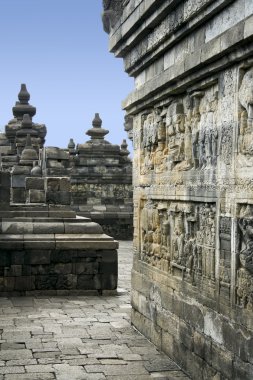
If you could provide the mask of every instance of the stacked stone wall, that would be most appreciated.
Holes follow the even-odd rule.
[[[247,0],[233,1],[146,1],[135,2],[130,0],[123,10],[118,22],[110,31],[110,49],[117,56],[124,58],[126,71],[135,78],[136,88],[123,103],[132,124],[131,132],[134,147],[133,170],[134,196],[134,264],[132,274],[132,322],[138,329],[186,370],[193,379],[228,379],[249,380],[253,378],[253,256],[252,252],[253,242],[253,148],[253,9],[252,2]]]

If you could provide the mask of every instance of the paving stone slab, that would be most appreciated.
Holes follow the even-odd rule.
[[[31,350],[23,349],[17,349],[15,350],[1,350],[0,353],[0,360],[4,360],[19,359],[28,359],[33,357],[32,354]]]
[[[38,373],[27,373],[25,374],[16,374],[6,375],[4,380],[50,380],[55,379],[55,377],[53,373],[42,373],[44,374]],[[1,378],[0,376],[0,380],[2,380]]]
[[[156,372],[174,370],[176,371],[180,369],[179,368],[172,360],[168,359],[162,359],[158,358],[144,363],[144,367],[150,372]]]
[[[101,379],[142,380],[156,378],[186,380],[184,373],[173,367],[174,363],[158,350],[136,330],[131,326],[128,313],[124,310],[130,310],[130,269],[129,272],[129,281],[123,283],[128,293],[117,296],[56,296],[40,295],[36,298],[29,297],[27,303],[16,298],[0,298],[0,331],[5,338],[0,340],[0,366],[5,372],[0,372],[0,380],[77,380],[97,380]],[[119,249],[119,269],[122,274],[125,270],[126,266],[130,268],[132,256],[130,250],[122,253]]]

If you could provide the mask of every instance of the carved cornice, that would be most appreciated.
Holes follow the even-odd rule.
[[[129,1],[130,0],[103,0],[103,5],[104,11],[102,15],[103,26],[106,33],[110,33],[111,29],[115,26],[117,22],[120,18],[122,14],[124,7]]]

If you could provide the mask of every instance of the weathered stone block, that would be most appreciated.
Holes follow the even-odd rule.
[[[11,186],[14,188],[25,188],[26,176],[27,175],[21,174],[19,175],[12,175],[11,180]]]
[[[193,337],[193,328],[188,324],[182,321],[179,321],[179,322],[178,330],[179,334],[178,333],[180,341],[184,344],[183,345],[186,347],[191,351],[193,351],[194,342]]]
[[[57,275],[49,274],[45,274],[47,275],[43,275],[37,276],[35,278],[35,288],[39,290],[49,290],[56,289],[56,285],[58,280],[58,276]]]
[[[73,272],[78,275],[83,274],[96,274],[98,273],[100,268],[99,266],[99,262],[93,261],[95,262],[90,262],[86,260],[87,261],[81,262],[77,262],[73,264]]]
[[[236,357],[235,356],[233,363],[233,373],[231,378],[247,380],[251,380],[253,377],[253,371],[252,366],[250,363],[246,363],[240,360]]]
[[[0,265],[1,267],[10,266],[12,261],[11,259],[11,255],[10,252],[2,250],[0,252]]]
[[[26,188],[27,190],[31,189],[40,190],[44,190],[44,178],[36,177],[27,177],[26,180]]]
[[[35,288],[35,278],[32,276],[21,276],[19,277],[15,277],[15,285],[14,290],[19,291],[34,290]]]
[[[200,308],[195,305],[187,304],[189,303],[184,303],[183,306],[183,311],[184,319],[185,321],[196,329],[202,331],[203,331],[204,327],[204,318],[203,313]]]
[[[10,259],[12,264],[16,265],[20,265],[24,264],[25,256],[25,252],[23,251],[14,251],[12,252],[6,252],[6,253]],[[1,260],[1,253],[0,258],[0,265],[2,265]]]
[[[77,285],[77,276],[69,273],[70,274],[61,274],[57,276],[56,290],[57,289],[76,289]]]
[[[57,263],[56,265],[55,263],[54,269],[54,273],[66,275],[64,274],[71,274],[72,270],[72,263],[64,263],[66,264],[61,263]]]
[[[11,191],[11,196],[13,203],[25,203],[26,199],[26,193],[24,188],[22,187],[18,188],[12,188]]]
[[[253,35],[253,25],[252,27],[253,16],[250,16],[246,21],[245,19],[244,34],[244,38],[247,38]]]
[[[20,276],[22,276],[22,265],[11,265],[10,270],[10,275],[15,277]]]
[[[47,178],[46,183],[46,188],[49,193],[53,192],[57,192],[60,191],[60,178]]]
[[[233,362],[234,356],[231,352],[225,351],[220,347],[215,344],[212,344],[211,350],[212,354],[212,367],[214,368],[223,374],[229,379],[229,378],[233,378]]]
[[[49,264],[51,260],[51,251],[40,249],[37,250],[33,250],[29,251],[26,253],[25,262],[27,264],[33,265],[44,264]]]
[[[77,281],[77,289],[90,290],[98,290],[102,289],[102,287],[101,276],[95,275],[88,275],[90,274],[85,275],[81,274],[83,275],[79,275]]]
[[[14,291],[15,287],[15,282],[16,278],[14,277],[4,277],[4,287],[3,291],[12,292]]]
[[[77,255],[77,251],[75,250],[53,250],[51,253],[51,259],[52,263],[58,263],[56,262],[64,263],[68,263],[72,262],[73,257],[76,257]]]
[[[44,190],[40,190],[32,189],[33,190],[29,190],[29,202],[32,203],[45,203],[46,201],[46,196]]]
[[[71,187],[70,183],[69,178],[61,178],[60,181],[60,186],[59,190],[61,191],[70,192],[70,187]]]
[[[65,191],[47,191],[46,194],[46,203],[65,205],[71,204],[70,203],[70,193]]]
[[[199,356],[207,362],[211,363],[211,353],[212,355],[211,348],[211,340],[209,339],[203,334],[196,331],[195,331],[193,335],[194,353]]]

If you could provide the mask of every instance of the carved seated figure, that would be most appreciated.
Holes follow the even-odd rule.
[[[238,162],[240,166],[252,166],[253,162],[253,100],[253,68],[250,68],[245,74],[242,80],[241,86],[239,90],[239,100],[241,104],[243,109],[241,114],[240,125],[239,137],[238,141],[240,154]],[[243,157],[244,154],[247,157]]]
[[[243,237],[243,249],[241,249],[239,256],[240,262],[243,268],[247,269],[249,272],[253,274],[253,228],[252,223],[253,225],[253,220],[241,219],[243,220],[239,220],[239,226],[241,230]]]
[[[159,142],[154,154],[154,161],[155,171],[156,173],[160,173],[166,170],[166,165],[168,149],[166,148],[163,142]]]

